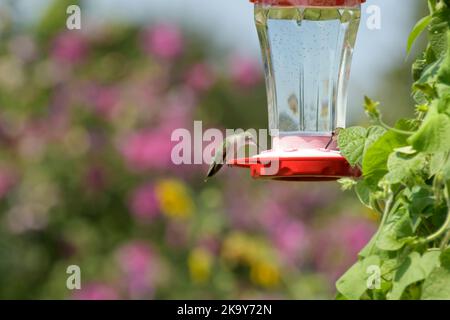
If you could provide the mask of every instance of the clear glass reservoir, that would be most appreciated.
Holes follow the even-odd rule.
[[[268,101],[270,135],[329,136],[337,127],[345,127],[348,85],[352,55],[361,16],[360,5],[349,7],[326,7],[282,6],[262,4],[255,4],[255,19],[263,56],[265,70]]]

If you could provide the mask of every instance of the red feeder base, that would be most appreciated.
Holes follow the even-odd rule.
[[[249,168],[252,178],[261,179],[267,179],[287,181],[332,181],[344,177],[358,177],[362,173],[356,168],[352,168],[343,156],[338,151],[319,149],[305,149],[301,150],[294,150],[291,152],[278,152],[270,150],[252,157],[235,159],[227,162],[227,165],[236,167]]]

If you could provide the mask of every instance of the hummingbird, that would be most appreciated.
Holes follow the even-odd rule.
[[[333,143],[331,142],[336,142],[339,136],[340,131],[344,129],[340,127],[339,127],[337,128],[336,128],[334,132],[333,131],[331,137],[329,141],[325,147],[325,149],[329,149],[327,148]]]
[[[233,149],[236,154],[239,147],[253,145],[258,146],[254,139],[253,135],[248,131],[246,131],[241,133],[232,135],[226,137],[221,146],[217,148],[215,153],[214,158],[208,170],[205,180],[205,182],[212,177],[218,173],[225,163],[229,152]]]

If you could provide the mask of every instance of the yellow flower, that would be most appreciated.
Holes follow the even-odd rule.
[[[184,218],[189,217],[193,213],[194,209],[194,205],[193,201],[189,195],[188,191],[185,185],[180,181],[173,179],[166,179],[158,182],[155,187],[155,191],[156,197],[159,203],[161,211],[166,215],[173,218]]]
[[[242,264],[248,266],[250,269],[250,278],[252,282],[262,287],[270,288],[279,284],[280,280],[280,274],[278,265],[274,262],[275,254],[267,244],[259,238],[255,237],[239,232],[233,232],[224,240],[222,251],[222,256],[227,262]]]
[[[222,251],[222,257],[227,261],[233,263],[240,263],[250,267],[262,261],[268,261],[274,257],[274,254],[266,242],[260,238],[254,237],[241,232],[233,232],[224,240]]]
[[[191,278],[195,282],[199,283],[203,283],[209,279],[211,273],[211,269],[213,261],[213,258],[210,253],[206,250],[201,248],[198,248],[193,250],[190,254],[188,258],[188,266]]]
[[[233,263],[241,263],[249,265],[253,262],[258,260],[266,254],[266,249],[263,243],[256,239],[246,234],[239,232],[234,232],[229,235],[225,240],[223,246],[222,253],[222,257],[227,260]]]
[[[270,288],[275,286],[279,283],[280,279],[280,275],[278,267],[272,263],[267,261],[261,261],[252,264],[250,271],[250,278],[254,283],[263,287]]]

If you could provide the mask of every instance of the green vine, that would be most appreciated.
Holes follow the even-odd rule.
[[[391,127],[383,121],[378,102],[365,97],[365,111],[374,124],[368,128],[352,127],[339,132],[338,143],[341,151],[351,165],[359,167],[362,173],[361,179],[340,179],[343,189],[353,189],[363,204],[380,214],[380,226],[374,237],[360,253],[357,261],[336,283],[339,299],[450,299],[450,97],[450,0],[428,0],[429,15],[419,21],[410,34],[407,47],[408,55],[417,37],[424,31],[428,31],[428,45],[413,64],[412,69],[413,78],[412,95],[416,103],[416,114],[414,118],[400,120]],[[379,274],[369,272],[373,266],[379,267]]]

